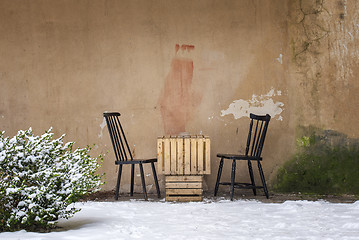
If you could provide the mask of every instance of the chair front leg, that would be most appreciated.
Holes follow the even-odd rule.
[[[248,168],[251,181],[253,194],[256,196],[256,187],[254,178],[252,165],[250,160],[248,160]]]
[[[231,183],[231,201],[233,201],[234,193],[235,178],[236,166],[236,160],[233,160],[232,167]]]
[[[148,200],[146,188],[145,179],[144,174],[143,167],[142,163],[139,163],[140,169],[141,178],[142,182],[143,191],[145,200],[147,201]]]
[[[161,197],[160,192],[159,183],[158,185],[158,180],[155,167],[153,162],[151,162],[151,165],[154,178],[156,188],[157,192],[157,195],[159,199]]]
[[[116,187],[115,198],[115,200],[118,200],[119,194],[120,183],[121,179],[122,169],[122,164],[119,165],[118,175]]]
[[[217,194],[220,182],[221,175],[223,167],[223,162],[224,162],[223,158],[221,158],[218,170],[217,179],[214,192],[214,196],[217,196]]]

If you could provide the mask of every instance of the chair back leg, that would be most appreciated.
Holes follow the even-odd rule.
[[[133,196],[134,188],[134,176],[135,164],[131,164],[131,176],[130,191],[130,196]]]
[[[251,161],[248,161],[248,168],[249,174],[251,181],[252,188],[254,196],[255,194],[256,196],[256,187],[254,177],[253,170],[252,166]]]
[[[142,184],[143,189],[144,197],[146,201],[148,200],[146,188],[145,179],[144,174],[143,167],[142,163],[139,163],[140,168],[140,172]]]
[[[231,201],[233,201],[234,193],[235,178],[236,168],[236,160],[233,160],[232,164],[232,168],[231,183]]]
[[[268,200],[269,197],[268,190],[267,188],[265,179],[264,174],[262,169],[262,165],[261,165],[260,161],[256,161],[258,162],[258,167],[260,174],[260,175],[262,182],[265,195]]]

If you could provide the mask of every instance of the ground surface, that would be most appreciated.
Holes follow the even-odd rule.
[[[265,203],[282,203],[288,200],[304,200],[313,201],[322,200],[333,203],[352,203],[359,200],[359,196],[349,195],[342,195],[338,196],[334,195],[317,195],[297,194],[271,193],[268,200],[263,194],[259,193],[255,197],[251,191],[241,190],[236,190],[234,198],[236,200],[256,200]],[[115,201],[114,198],[115,194],[114,191],[101,191],[85,198],[83,201]],[[224,198],[229,199],[230,197],[229,192],[219,192],[217,197],[214,197],[212,192],[205,192],[203,197],[212,201],[220,200]],[[122,193],[117,201],[127,201],[133,199],[139,200],[143,199],[143,194],[137,193],[130,197],[128,193]],[[157,201],[159,200],[155,194],[149,194],[149,201]],[[164,197],[164,193],[162,192],[161,200]]]
[[[346,200],[352,202],[351,198],[341,198],[329,197],[335,203],[324,200],[313,201],[303,200],[286,200],[290,198],[302,198],[294,195],[289,196],[273,195],[268,201],[260,196],[254,200],[243,199],[242,195],[240,200],[230,201],[225,195],[214,198],[206,198],[201,202],[174,203],[166,202],[163,198],[159,199],[150,194],[150,201],[144,201],[141,195],[137,194],[131,199],[124,195],[117,201],[113,201],[113,193],[100,193],[95,201],[87,201],[76,203],[74,207],[82,209],[73,218],[60,220],[57,229],[48,233],[38,233],[22,231],[0,233],[0,240],[45,240],[49,239],[64,240],[97,240],[101,239],[112,240],[128,240],[135,239],[154,240],[158,239],[175,240],[212,240],[225,239],[246,240],[250,239],[297,240],[309,239],[314,240],[336,240],[340,239],[351,240],[359,240],[359,200],[352,203],[341,203]]]

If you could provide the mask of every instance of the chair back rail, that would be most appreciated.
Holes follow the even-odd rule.
[[[254,114],[250,114],[250,119],[251,119],[250,123],[248,136],[245,155],[247,156],[260,157],[263,147],[270,119],[270,115],[259,116]]]
[[[133,160],[132,154],[128,143],[123,129],[119,118],[120,114],[120,113],[115,112],[113,113],[104,113],[103,116],[105,117],[109,132],[115,155],[117,161],[129,161]]]

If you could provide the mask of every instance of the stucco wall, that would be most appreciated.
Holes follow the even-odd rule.
[[[356,124],[348,125],[345,118],[358,115],[359,85],[355,78],[358,71],[358,1],[329,1],[322,4],[317,1],[229,0],[175,1],[133,0],[62,0],[58,1],[22,0],[0,0],[0,129],[13,136],[17,130],[31,127],[38,135],[52,126],[57,136],[66,132],[68,141],[76,141],[79,146],[97,144],[92,154],[107,153],[102,170],[106,175],[107,184],[103,189],[112,189],[115,184],[117,170],[113,163],[113,153],[105,124],[102,117],[103,111],[119,111],[131,145],[136,157],[152,157],[156,155],[156,136],[186,132],[211,136],[212,174],[205,178],[206,189],[213,190],[218,162],[215,156],[217,152],[242,152],[248,125],[247,112],[270,113],[272,118],[263,154],[265,174],[270,182],[276,170],[295,151],[296,127],[312,125],[341,132],[358,139],[359,131]],[[122,189],[128,189],[129,175],[127,170]],[[247,170],[243,167],[238,173],[246,176]],[[146,180],[152,184],[152,176],[148,175]],[[134,181],[141,183],[138,176]],[[160,176],[162,187],[164,179]]]
[[[297,123],[305,125],[312,124],[321,127],[335,130],[346,134],[352,138],[358,138],[359,131],[358,124],[349,124],[348,119],[358,117],[359,112],[357,108],[359,101],[358,89],[359,83],[357,78],[359,58],[358,51],[359,17],[358,11],[359,1],[338,1],[297,1],[291,2],[290,6],[289,25],[290,46],[292,53],[291,84],[296,110],[295,115],[297,119]]]

